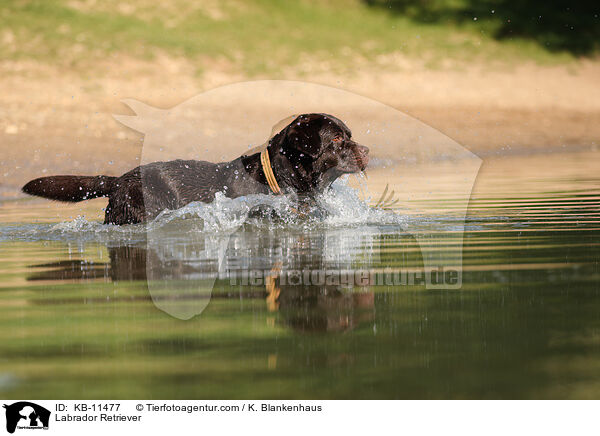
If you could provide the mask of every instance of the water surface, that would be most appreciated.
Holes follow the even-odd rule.
[[[410,185],[410,176],[374,171],[369,180],[377,187],[396,177],[408,193],[427,192],[418,211],[399,204],[393,212],[365,210],[350,200],[332,205],[334,217],[319,221],[281,222],[257,219],[245,220],[246,203],[167,215],[149,234],[136,226],[121,228],[100,225],[102,200],[72,207],[38,200],[5,201],[0,207],[0,325],[4,334],[0,344],[0,396],[11,398],[584,398],[600,398],[600,179],[597,173],[600,162],[596,153],[541,155],[486,160],[475,187],[464,227],[451,185],[422,187]],[[421,284],[372,284],[356,280],[349,284],[298,284],[292,276],[295,271],[326,271],[338,278],[351,271],[421,271],[427,256],[442,264],[462,267],[462,286],[458,289],[429,289]],[[247,271],[268,272],[269,280],[243,280]],[[229,206],[227,214],[215,213]]]

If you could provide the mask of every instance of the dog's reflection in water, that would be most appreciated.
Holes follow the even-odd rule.
[[[306,332],[340,332],[350,330],[357,326],[374,321],[374,293],[367,288],[359,291],[348,290],[344,291],[332,286],[327,286],[319,288],[315,286],[288,286],[282,290],[277,301],[276,310],[280,313],[282,322],[296,330]]]
[[[77,281],[95,279],[117,282],[130,281],[147,281],[152,299],[158,301],[149,285],[158,279],[166,283],[187,283],[193,287],[200,280],[218,279],[216,288],[222,289],[224,284],[228,292],[216,291],[209,298],[264,299],[267,310],[274,313],[277,323],[305,332],[343,332],[374,321],[374,292],[369,286],[349,286],[302,283],[286,280],[289,271],[333,271],[348,270],[354,261],[346,253],[353,251],[330,235],[275,235],[261,232],[255,235],[231,236],[224,258],[220,263],[213,244],[202,243],[162,245],[108,247],[109,262],[89,262],[84,259],[71,260],[30,266],[38,270],[27,278],[31,281]],[[194,299],[206,299],[208,294],[200,292],[168,295],[169,287],[159,298],[177,300],[188,306],[194,304]],[[248,271],[267,271],[266,278],[253,286],[239,280],[240,275]],[[364,245],[364,241],[357,241],[353,235],[355,243]]]
[[[362,323],[374,321],[374,293],[370,287],[359,287],[344,289],[339,286],[329,285],[281,285],[281,262],[277,262],[265,280],[267,310],[280,313],[284,323],[296,330],[307,332],[324,332],[347,331]]]
[[[30,268],[43,270],[31,274],[27,277],[27,281],[81,281],[97,279],[105,279],[105,281],[133,281],[146,280],[147,276],[146,270],[147,252],[145,248],[133,246],[108,247],[110,262],[95,262],[82,259],[63,260],[58,262],[30,265]]]

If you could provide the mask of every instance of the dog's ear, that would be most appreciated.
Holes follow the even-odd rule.
[[[281,148],[283,152],[290,149],[294,149],[312,157],[316,157],[319,153],[321,149],[321,139],[319,133],[319,126],[315,124],[316,119],[302,114],[293,121],[270,140],[270,144]]]

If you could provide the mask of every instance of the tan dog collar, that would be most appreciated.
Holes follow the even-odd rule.
[[[278,184],[271,166],[270,159],[268,152],[268,147],[262,151],[260,155],[262,168],[269,186],[274,194],[279,195],[281,194],[281,190]]]

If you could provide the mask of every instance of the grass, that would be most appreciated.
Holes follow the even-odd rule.
[[[126,4],[115,0],[99,2],[91,0],[4,0],[0,5],[0,59],[36,60],[71,68],[87,68],[111,55],[123,55],[134,58],[151,59],[159,53],[188,59],[198,71],[211,68],[216,64],[250,76],[286,71],[289,67],[299,72],[342,69],[349,72],[367,63],[386,65],[385,54],[398,53],[435,68],[441,59],[450,59],[462,64],[477,60],[508,62],[527,59],[540,63],[566,62],[574,58],[566,53],[550,53],[534,43],[522,40],[497,42],[484,27],[473,24],[424,23],[352,0],[309,1],[241,0],[206,1],[199,5],[179,0],[156,4],[148,0],[135,0]]]

